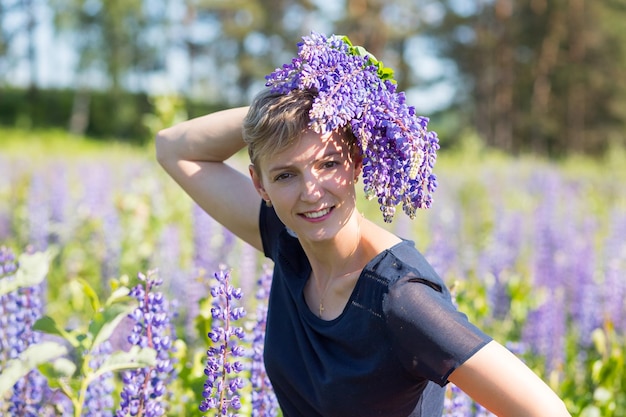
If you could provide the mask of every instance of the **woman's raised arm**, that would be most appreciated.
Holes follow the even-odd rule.
[[[156,150],[157,160],[165,170],[183,189],[195,201],[212,217],[239,237],[257,249],[262,250],[258,222],[260,198],[249,176],[224,162],[245,147],[242,137],[242,122],[247,113],[248,107],[241,107],[217,112],[183,122],[159,132],[156,137]]]

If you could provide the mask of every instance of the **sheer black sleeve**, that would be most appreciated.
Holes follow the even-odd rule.
[[[449,293],[438,277],[422,278],[418,270],[405,267],[405,274],[390,286],[389,292],[384,301],[384,310],[394,349],[405,368],[415,375],[425,377],[442,386],[446,385],[448,376],[492,339],[469,322],[465,314],[458,311],[451,301]]]

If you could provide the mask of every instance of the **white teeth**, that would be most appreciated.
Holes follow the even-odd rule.
[[[323,216],[324,216],[330,212],[330,208],[328,208],[315,212],[310,212],[304,213],[304,216],[307,218],[313,219],[322,217]]]

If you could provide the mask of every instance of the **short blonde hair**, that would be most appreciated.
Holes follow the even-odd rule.
[[[261,158],[278,153],[297,142],[310,126],[310,111],[317,93],[309,90],[294,90],[286,94],[273,92],[269,89],[265,89],[255,97],[243,122],[243,138],[247,146],[251,163],[257,169]],[[354,153],[356,140],[350,128],[346,127],[341,133],[347,141],[350,150]]]
[[[243,122],[243,138],[248,147],[250,160],[253,165],[258,166],[260,158],[280,152],[296,142],[308,128],[310,119],[309,114],[315,95],[312,91],[295,90],[287,94],[274,93],[266,89],[255,97]]]

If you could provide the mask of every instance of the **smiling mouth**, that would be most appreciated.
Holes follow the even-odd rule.
[[[321,210],[312,212],[308,212],[301,214],[306,218],[311,219],[315,219],[320,218],[328,214],[333,209],[331,208],[326,208]]]

